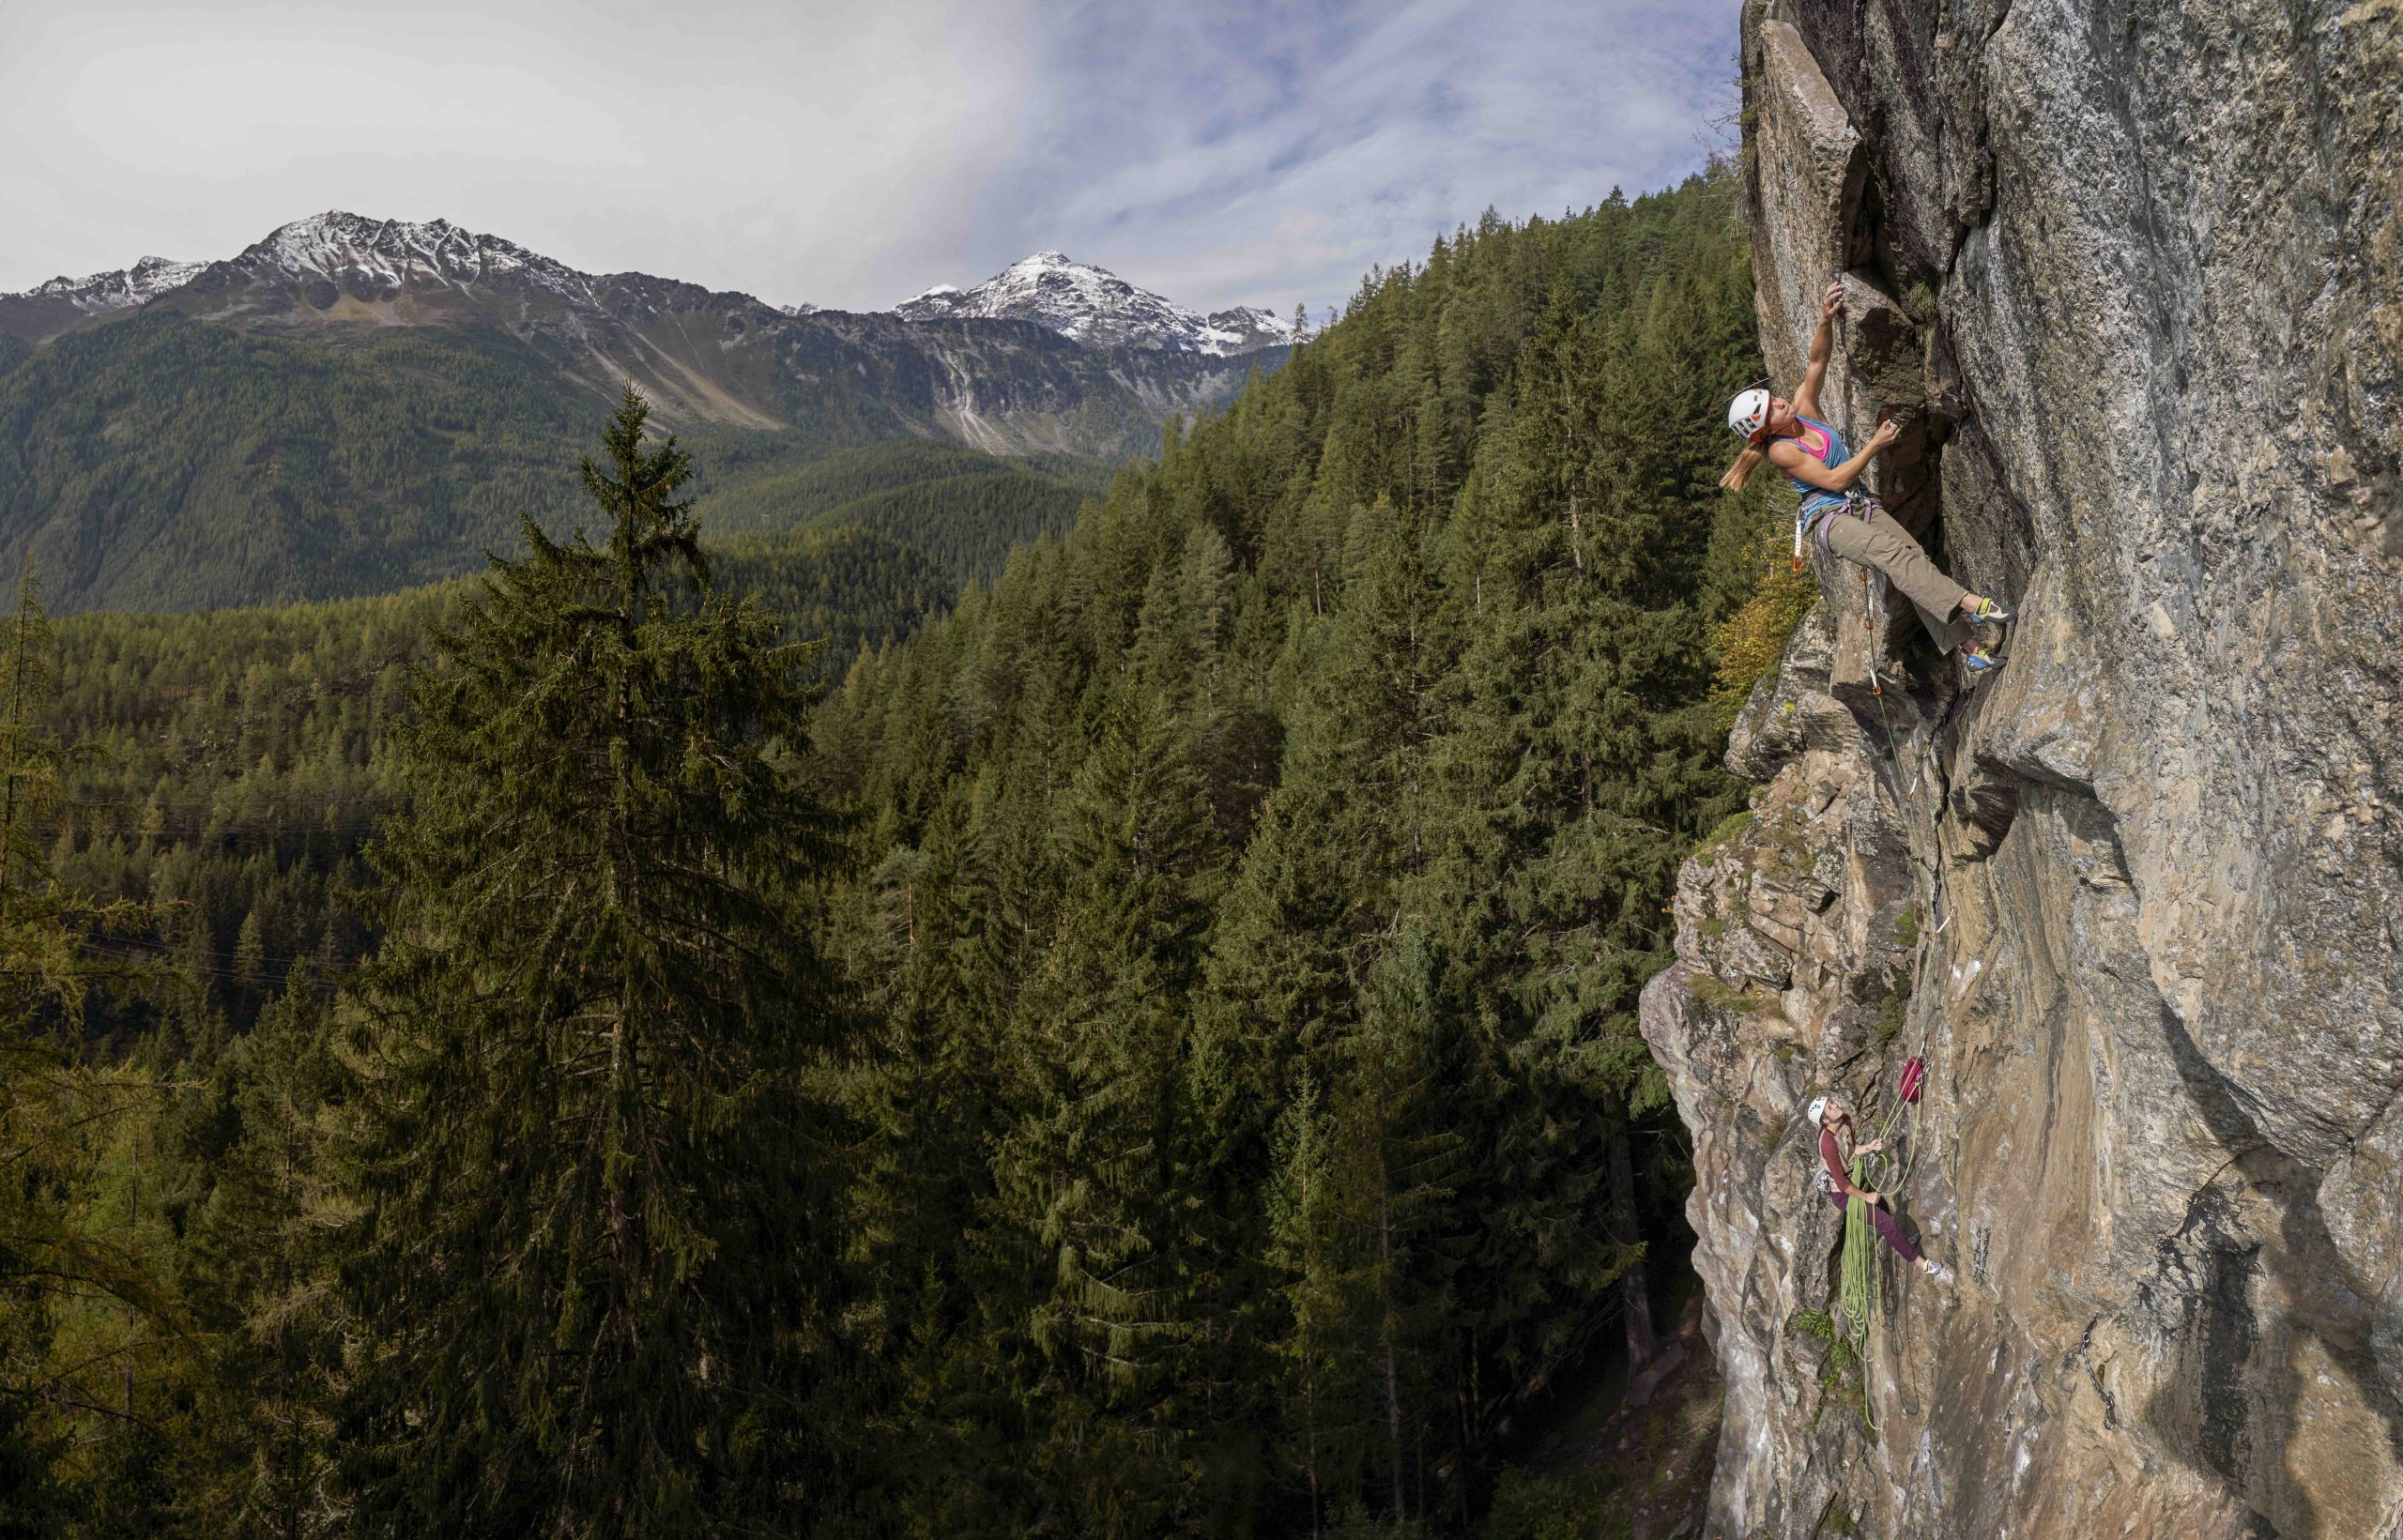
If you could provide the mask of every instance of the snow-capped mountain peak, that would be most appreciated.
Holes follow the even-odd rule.
[[[501,279],[578,301],[590,299],[591,277],[499,237],[469,232],[443,219],[421,222],[373,220],[344,211],[329,210],[280,227],[233,259],[232,265],[256,277],[274,271],[295,279],[326,278],[351,289],[395,291],[411,283],[463,284]]]
[[[145,256],[130,268],[91,274],[81,278],[58,277],[18,295],[0,295],[0,298],[61,300],[85,313],[98,313],[137,307],[161,293],[182,285],[204,269],[207,264],[179,262],[154,256]]]
[[[1291,326],[1265,310],[1242,306],[1205,316],[1132,284],[1106,269],[1076,262],[1057,250],[1045,250],[1019,260],[984,282],[966,290],[940,284],[895,308],[905,320],[928,321],[961,318],[999,318],[1029,320],[1079,342],[1092,344],[1232,356],[1293,342]]]
[[[329,210],[283,224],[227,260],[190,264],[148,256],[128,269],[51,281],[21,295],[0,295],[0,322],[14,333],[39,339],[177,293],[171,306],[202,318],[274,326],[374,319],[379,324],[422,324],[447,317],[508,315],[510,326],[605,324],[604,317],[710,298],[702,290],[678,298],[668,293],[692,287],[635,273],[591,275],[499,237],[468,230],[443,219],[415,221],[373,219],[342,210]],[[895,308],[894,315],[908,322],[985,318],[1028,321],[1082,344],[1228,358],[1293,343],[1292,325],[1263,308],[1235,307],[1203,315],[1054,249],[1033,252],[969,290],[941,283]],[[761,307],[792,321],[816,315],[819,306]],[[715,297],[757,306],[746,295]]]
[[[327,309],[343,293],[362,300],[390,299],[405,289],[465,289],[474,285],[524,295],[530,291],[587,305],[592,300],[594,278],[498,237],[470,232],[445,220],[418,222],[375,220],[340,210],[329,210],[279,227],[226,262],[186,263],[147,256],[129,269],[52,281],[20,295],[0,295],[0,299],[62,302],[87,315],[130,309],[200,280],[213,292],[259,285],[298,288],[316,309]]]

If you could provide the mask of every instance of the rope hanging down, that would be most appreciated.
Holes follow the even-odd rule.
[[[1856,1196],[1847,1200],[1839,1274],[1840,1326],[1860,1363],[1863,1379],[1862,1417],[1873,1436],[1880,1434],[1870,1380],[1872,1358],[1871,1325],[1880,1316],[1880,1248],[1867,1203]],[[1866,569],[1861,572],[1872,692],[1876,702],[1891,789],[1896,796],[1923,922],[1936,922],[1940,886],[1932,860],[1922,857],[1913,817],[1923,768],[1918,766],[1906,783],[1901,745],[1895,737],[1882,682],[1887,607],[1882,573],[1874,585]],[[1890,1193],[1907,1182],[1919,1153],[1918,1116],[1929,1070],[1926,1057],[1936,1011],[1922,1004],[1918,1032],[1875,1138],[1884,1149],[1855,1155],[1851,1168],[1854,1186]],[[1921,1000],[1935,940],[1951,922],[1949,914],[1914,940],[1911,999]],[[1896,1151],[1897,1129],[1907,1118],[1909,1125]]]
[[[1921,915],[1936,927],[1915,945],[1911,999],[1919,1000],[1930,953],[1923,941],[1933,941],[1951,922],[1949,915],[1936,923],[1939,884],[1933,859],[1921,856],[1913,819],[1907,815],[1917,807],[1916,792],[1924,776],[1922,767],[1915,767],[1908,782],[1904,782],[1902,758],[1882,686],[1883,647],[1887,618],[1886,581],[1881,573],[1873,587],[1867,568],[1860,572],[1867,603],[1868,652],[1873,698],[1876,701],[1886,755],[1899,806],[1905,811],[1901,819]],[[1890,1105],[1876,1138],[1889,1141],[1905,1106],[1912,1107],[1915,1119],[1921,1085],[1928,1073],[1925,1053],[1935,1013],[1922,1009],[1918,1042],[1906,1062],[1895,1101]],[[1891,1180],[1898,1182],[1907,1175],[1908,1164],[1903,1164]],[[1886,1163],[1880,1156],[1872,1155],[1873,1167]]]

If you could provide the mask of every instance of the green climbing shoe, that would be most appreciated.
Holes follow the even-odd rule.
[[[1981,676],[2000,667],[2005,660],[1995,656],[1983,646],[1965,648],[1962,653],[1963,663],[1972,677]]]
[[[2014,612],[1998,604],[1992,598],[1983,598],[1973,611],[1967,612],[1965,618],[1972,624],[1984,625],[1999,625],[2008,623],[2014,618]]]

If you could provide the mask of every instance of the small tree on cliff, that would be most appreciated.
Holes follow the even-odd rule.
[[[646,407],[630,388],[583,480],[611,523],[605,546],[526,526],[527,557],[495,561],[487,596],[440,645],[449,661],[416,677],[414,720],[398,735],[416,805],[385,828],[374,856],[389,880],[388,941],[362,983],[366,1070],[355,1154],[365,1217],[347,1280],[368,1339],[348,1416],[359,1515],[374,1532],[614,1535],[720,1532],[773,1504],[788,1528],[807,1507],[825,1456],[797,1411],[834,1247],[820,1228],[832,1208],[801,1081],[810,1055],[834,1040],[838,1019],[799,895],[822,859],[828,824],[796,773],[804,648],[780,643],[756,608],[713,598],[687,500],[688,455],[645,440]]]

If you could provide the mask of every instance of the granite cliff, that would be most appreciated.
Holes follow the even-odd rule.
[[[1798,379],[1820,287],[1840,273],[1848,289],[1826,409],[1856,435],[1892,414],[1908,429],[1875,474],[1885,501],[1970,587],[2020,601],[2003,673],[1970,692],[1902,615],[1885,624],[1857,570],[1816,557],[1824,597],[1737,721],[1727,762],[1758,785],[1752,817],[1686,865],[1676,904],[1678,962],[1646,990],[1643,1026],[1695,1139],[1697,1254],[1727,1393],[1709,1530],[1723,1536],[2393,1535],[2403,1532],[2403,3],[1998,0],[1767,5],[1743,9],[1744,145],[1762,343],[1780,390]],[[1933,1066],[1896,1208],[1960,1273],[1949,1290],[1888,1260],[1867,1363],[1847,1368],[1828,1341],[1841,1217],[1811,1186],[1816,1151],[1801,1105],[1833,1089],[1885,1119],[1900,1061],[1916,1050]]]

